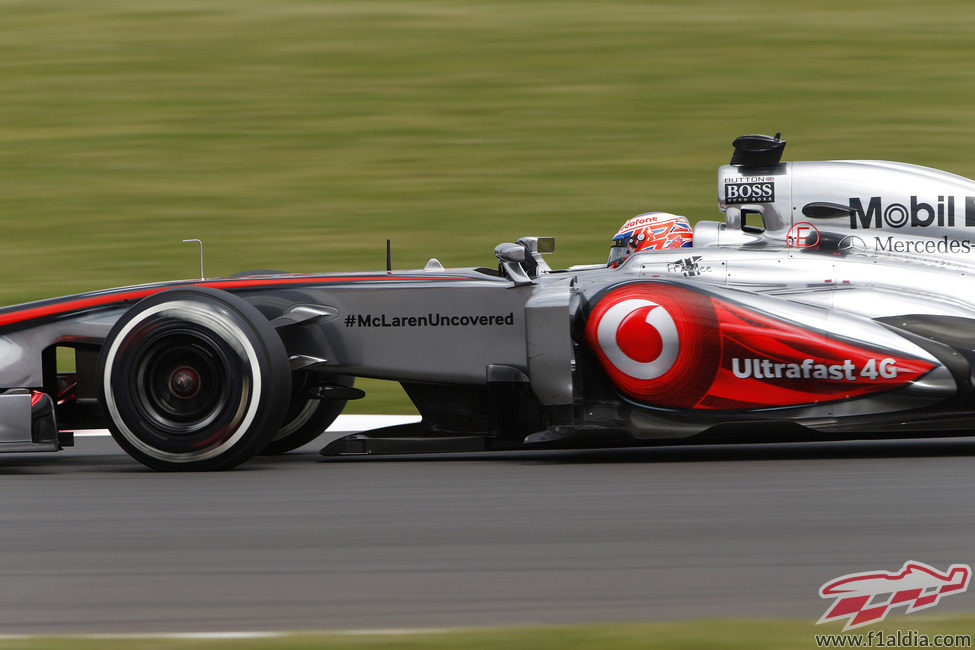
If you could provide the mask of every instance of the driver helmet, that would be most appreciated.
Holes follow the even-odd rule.
[[[608,263],[610,267],[618,266],[633,253],[645,250],[656,250],[691,247],[693,239],[693,231],[687,217],[664,212],[647,212],[627,220],[613,238]]]

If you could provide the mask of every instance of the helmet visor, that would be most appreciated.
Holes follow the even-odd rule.
[[[620,262],[628,256],[632,252],[628,245],[631,237],[622,237],[613,240],[607,264],[611,266]]]

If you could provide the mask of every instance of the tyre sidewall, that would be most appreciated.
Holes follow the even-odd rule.
[[[284,416],[290,395],[290,371],[284,346],[264,316],[242,298],[226,292],[200,287],[167,290],[141,301],[120,318],[108,336],[100,358],[100,399],[113,437],[130,455],[149,467],[164,470],[199,470],[231,468],[260,452],[275,435]],[[219,371],[226,374],[224,385],[216,387],[226,399],[217,411],[192,424],[187,432],[179,433],[159,414],[162,409],[147,394],[147,358],[162,355],[167,342],[184,340],[180,337],[195,339],[210,352]]]

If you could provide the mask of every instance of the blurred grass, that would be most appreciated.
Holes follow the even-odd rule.
[[[0,0],[0,222],[3,226],[0,305],[118,285],[197,275],[196,248],[179,241],[194,236],[206,241],[206,271],[211,277],[254,268],[305,271],[383,268],[385,238],[392,238],[394,267],[416,268],[435,255],[448,266],[491,265],[493,245],[526,234],[555,234],[559,241],[554,265],[603,261],[608,239],[628,216],[655,208],[699,218],[716,218],[715,170],[731,156],[730,140],[744,132],[784,132],[788,159],[896,158],[975,176],[972,88],[975,82],[971,28],[975,6],[967,0],[778,3],[766,0],[650,2],[267,0],[86,0]]]
[[[613,624],[450,630],[428,632],[418,631],[405,634],[375,633],[297,633],[279,637],[251,639],[203,639],[60,637],[0,640],[0,650],[223,650],[231,648],[235,650],[421,650],[495,650],[502,648],[513,650],[593,650],[609,648],[617,650],[795,650],[816,648],[816,634],[838,634],[840,625],[817,626],[811,621],[742,619],[690,621],[673,623]],[[864,638],[872,630],[884,630],[887,635],[914,630],[933,639],[934,635],[971,635],[975,621],[972,615],[956,615],[948,617],[913,616],[850,632],[848,636]]]

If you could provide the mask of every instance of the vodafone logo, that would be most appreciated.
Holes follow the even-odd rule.
[[[674,320],[665,308],[653,301],[641,298],[630,298],[619,302],[608,309],[599,320],[596,330],[596,337],[599,347],[613,366],[626,375],[639,380],[655,379],[663,375],[674,365],[679,353],[679,336]]]
[[[935,363],[890,350],[880,350],[838,340],[794,322],[759,312],[674,279],[622,283],[595,295],[588,304],[584,332],[586,343],[614,388],[628,398],[653,407],[725,411],[794,406],[844,400],[910,385],[936,367]]]
[[[712,300],[709,295],[667,282],[629,282],[613,288],[598,296],[591,308],[585,327],[586,341],[614,386],[628,397],[652,405],[673,408],[692,408],[704,397],[719,368],[721,353],[718,325]]]

